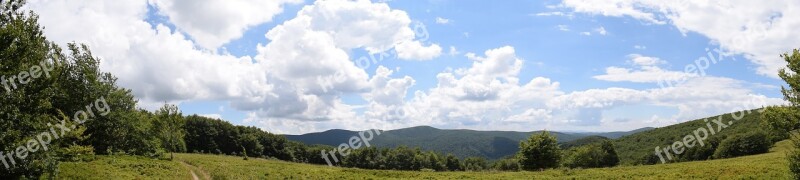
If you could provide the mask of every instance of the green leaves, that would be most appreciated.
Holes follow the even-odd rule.
[[[551,135],[546,130],[540,134],[531,136],[528,140],[520,143],[520,150],[518,155],[523,169],[528,171],[539,170],[558,167],[561,159],[561,149],[560,149],[555,136]]]

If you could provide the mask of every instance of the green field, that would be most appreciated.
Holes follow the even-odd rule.
[[[539,172],[424,172],[408,171],[368,170],[293,163],[275,160],[255,159],[244,160],[240,157],[197,154],[176,154],[176,161],[158,160],[127,156],[100,156],[98,160],[90,162],[70,163],[61,163],[59,179],[193,179],[193,175],[200,179],[533,179],[721,179],[790,179],[786,158],[786,154],[791,147],[791,141],[781,141],[766,154],[727,159],[641,166],[624,166],[609,168],[587,169],[558,169]]]

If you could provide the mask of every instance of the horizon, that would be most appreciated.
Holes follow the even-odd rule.
[[[192,6],[176,1],[131,1],[108,3],[58,1],[29,1],[23,8],[36,12],[48,38],[60,45],[71,42],[86,43],[101,60],[100,69],[115,74],[121,87],[131,89],[141,108],[152,111],[166,103],[178,105],[184,114],[223,119],[236,125],[253,126],[277,134],[304,134],[334,129],[396,129],[429,125],[438,129],[459,129],[525,132],[534,129],[568,132],[603,132],[628,131],[648,127],[662,127],[701,118],[743,110],[786,104],[779,89],[787,84],[776,75],[786,64],[779,55],[790,51],[800,39],[789,32],[800,26],[800,20],[789,18],[800,14],[790,8],[792,2],[768,4],[748,1],[715,3],[627,1],[604,7],[600,1],[572,0],[531,2],[519,1],[492,2],[435,0],[425,1],[310,1],[290,0],[262,3],[211,2]],[[748,16],[736,16],[749,11]]]
[[[644,129],[648,129],[659,128],[661,127],[643,127],[629,130],[625,131],[556,131],[543,129],[539,130],[523,131],[515,131],[511,130],[507,131],[503,130],[485,130],[463,129],[454,129],[440,128],[424,125],[420,125],[422,126],[417,126],[405,127],[393,129],[362,129],[358,130],[346,129],[330,129],[321,131],[313,132],[298,134],[280,134],[283,135],[288,135],[297,136],[318,133],[322,133],[335,130],[355,132],[366,131],[370,130],[391,131],[404,129],[424,127],[428,127],[440,130],[462,130],[481,131],[510,132],[539,132],[543,131],[563,133],[600,133],[623,132],[629,132]]]

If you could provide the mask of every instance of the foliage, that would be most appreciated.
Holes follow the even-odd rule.
[[[787,157],[789,164],[789,169],[794,179],[800,179],[800,134],[795,133],[791,138],[792,145],[792,149],[787,156]]]
[[[500,171],[519,171],[521,170],[521,166],[518,160],[514,158],[506,158],[508,159],[503,159],[496,161],[492,164],[492,169]]]
[[[612,143],[608,140],[600,142],[582,146],[567,150],[565,154],[564,166],[572,168],[578,168],[576,167],[587,168],[610,167],[615,166],[620,162]]]
[[[713,157],[707,154],[713,154],[719,142],[729,136],[739,134],[747,133],[760,128],[761,118],[761,109],[752,109],[709,117],[658,128],[622,137],[618,139],[614,140],[614,146],[619,156],[620,164],[626,165],[641,164],[650,164],[661,163],[657,156],[654,155],[654,148],[659,147],[663,148],[671,145],[677,141],[682,141],[685,136],[691,134],[699,128],[707,128],[711,126],[716,130],[718,129],[712,121],[718,121],[726,123],[733,121],[727,128],[717,131],[713,135],[709,133],[707,143],[703,146],[696,146],[692,148],[687,148],[685,153],[680,155],[677,161],[706,160]],[[741,116],[741,119],[735,120],[734,115]],[[653,160],[654,156],[656,161],[647,161],[648,159]],[[703,120],[708,118],[708,122]]]
[[[578,139],[571,141],[560,143],[560,148],[565,149],[570,149],[570,148],[582,146],[605,141],[610,140],[609,138],[601,136],[593,135],[594,136],[589,136]]]
[[[771,106],[766,108],[764,112],[761,115],[761,124],[768,133],[771,140],[775,142],[789,138],[789,131],[796,129],[800,126],[800,112],[796,112],[796,108],[790,107],[775,106]]]
[[[186,147],[184,139],[185,131],[184,133],[183,127],[185,123],[184,118],[181,113],[177,106],[173,105],[165,104],[164,106],[155,112],[157,119],[155,122],[155,126],[158,127],[160,137],[164,147],[171,154],[169,159],[173,159],[173,152],[186,152]]]
[[[480,157],[469,157],[464,160],[464,169],[467,171],[481,171],[486,170],[490,167],[489,166],[487,162],[484,158]]]
[[[772,145],[771,141],[770,141],[765,133],[761,131],[755,131],[750,133],[740,134],[729,137],[722,141],[719,146],[716,150],[713,156],[715,158],[728,158],[755,154],[766,153]]]
[[[796,74],[800,71],[800,50],[794,49],[791,55],[788,52],[781,55],[787,63],[788,72],[786,68],[779,70],[779,76],[789,85],[788,89],[782,86],[781,89],[785,99],[791,103],[791,109],[785,111],[796,111],[800,106],[800,74]],[[792,139],[794,143],[794,149],[789,156],[790,168],[795,179],[800,179],[800,153],[800,138],[799,140],[796,134]],[[771,123],[768,122],[770,129],[780,129],[780,133],[785,132],[782,130],[791,130],[792,123],[794,123],[793,130],[798,128],[797,116],[796,113],[792,113],[793,116],[788,116],[795,118],[777,117],[782,119],[776,119]],[[780,115],[786,115],[785,113]]]
[[[528,140],[520,143],[520,150],[518,155],[523,169],[528,171],[545,169],[558,167],[561,159],[561,151],[555,137],[545,131],[540,134],[531,136]]]

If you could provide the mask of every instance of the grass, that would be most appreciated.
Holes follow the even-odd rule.
[[[119,162],[113,163],[109,162],[112,157],[102,157],[96,161],[85,163],[66,163],[61,166],[62,170],[61,179],[93,179],[98,176],[114,179],[139,179],[144,177],[158,179],[191,179],[188,168],[180,166],[179,162],[184,162],[192,166],[192,170],[196,172],[203,179],[210,177],[214,179],[790,179],[786,154],[792,146],[790,141],[781,141],[766,154],[727,159],[641,166],[625,166],[609,168],[587,169],[557,169],[538,172],[424,172],[408,171],[368,170],[332,167],[253,158],[245,161],[241,157],[198,154],[176,154],[176,162],[164,161],[130,157],[114,157]],[[139,165],[136,169],[126,168],[132,166],[124,164],[152,164],[144,168]],[[74,173],[75,171],[92,173]],[[113,174],[122,176],[108,176]],[[98,170],[102,172],[97,175]]]
[[[59,165],[58,179],[95,179],[99,180],[116,179],[191,179],[191,175],[188,170],[177,161],[159,160],[135,156],[98,156],[98,159],[90,162],[66,162]]]

